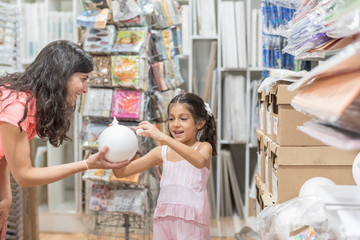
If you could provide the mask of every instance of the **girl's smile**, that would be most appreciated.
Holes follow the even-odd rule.
[[[169,111],[169,129],[172,136],[177,140],[185,144],[190,145],[197,141],[196,139],[196,135],[198,131],[202,126],[196,123],[192,115],[185,104],[181,103],[175,103],[170,106]]]

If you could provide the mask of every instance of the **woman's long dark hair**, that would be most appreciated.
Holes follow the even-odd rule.
[[[20,92],[28,93],[30,96],[25,105],[24,113],[22,119],[17,123],[22,132],[21,124],[26,118],[28,113],[29,103],[35,96],[36,100],[36,130],[39,137],[46,139],[54,146],[60,146],[64,140],[71,140],[66,134],[71,125],[73,114],[75,108],[66,100],[68,92],[67,85],[68,80],[75,72],[88,73],[93,70],[93,62],[91,56],[84,51],[80,46],[70,41],[60,40],[51,43],[44,47],[31,65],[22,73],[7,74],[0,78],[0,96],[4,95],[1,88],[11,89],[11,93],[1,101],[7,98],[12,94],[17,94]]]
[[[203,100],[197,95],[192,93],[186,93],[177,95],[173,98],[168,106],[167,112],[169,113],[170,105],[176,103],[184,103],[187,108],[196,122],[204,120],[206,121],[202,129],[198,131],[203,131],[201,135],[199,140],[202,142],[208,142],[211,144],[213,152],[212,153],[213,156],[217,155],[216,144],[217,146],[217,139],[216,122],[214,117],[212,114],[208,114],[207,110],[205,108],[205,104]]]

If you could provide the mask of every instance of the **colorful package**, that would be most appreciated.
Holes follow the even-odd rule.
[[[172,53],[171,54],[171,49],[174,49],[174,45],[171,33],[172,32],[168,29],[166,29],[161,31],[164,45],[165,46],[166,54],[167,59],[171,59]]]
[[[106,8],[105,9],[101,9],[85,10],[80,13],[77,18],[77,24],[84,27],[97,28],[101,28],[101,29],[105,28],[109,17],[109,14],[110,10]]]
[[[113,90],[111,89],[93,88],[89,88],[88,92],[86,95],[85,103],[84,105],[83,116],[100,117],[104,117],[108,118],[110,116],[111,110],[112,96]]]
[[[103,130],[104,130],[108,127],[110,122],[108,121],[91,121],[88,117],[84,117],[83,120],[82,128],[81,133],[81,138],[82,146],[84,147],[97,148],[98,146],[98,139]]]
[[[123,28],[118,30],[116,40],[113,47],[112,52],[114,53],[118,53],[122,54],[127,53],[134,53],[138,54],[142,52],[145,48],[145,47],[147,40],[147,29],[139,28],[135,28],[125,29]]]
[[[128,88],[143,89],[147,74],[147,68],[148,68],[146,60],[141,58],[137,55],[117,55],[111,57],[111,61],[112,65],[111,69],[112,79],[112,85],[115,86],[125,87]]]
[[[116,35],[116,30],[114,25],[107,25],[106,28],[102,29],[94,28],[88,28],[86,32],[86,35],[84,45],[84,50],[91,53],[97,54],[101,53],[106,54],[110,54],[113,46]]]
[[[89,78],[89,83],[88,81],[89,86],[109,86],[112,84],[111,75],[111,57],[109,56],[93,56],[94,68],[94,70],[90,73]]]
[[[147,189],[127,189],[120,186],[107,185],[101,184],[93,184],[91,194],[90,196],[89,209],[95,211],[121,212],[130,213],[141,215],[144,215],[145,202],[147,195]]]
[[[166,59],[166,51],[164,45],[161,31],[157,30],[151,30],[150,40],[149,54],[151,63],[152,62],[158,62],[162,61]]]
[[[141,8],[139,7],[138,2],[137,0],[130,0],[124,1],[114,0],[112,1],[111,2],[111,6],[113,14],[113,18],[114,22],[117,26],[128,26],[126,27],[133,26],[143,26],[144,22],[142,18]]]
[[[142,92],[137,90],[131,90],[115,89],[113,95],[113,100],[111,116],[112,118],[115,117],[122,119],[125,119],[140,120],[141,113],[142,97]]]
[[[103,9],[106,8],[110,9],[110,7],[109,0],[81,0],[84,11],[85,10]]]

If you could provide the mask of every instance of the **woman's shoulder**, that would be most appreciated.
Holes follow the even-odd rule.
[[[0,99],[2,102],[11,103],[17,103],[25,104],[28,100],[30,97],[30,93],[22,92],[18,92],[15,90],[9,89],[2,87],[0,89],[1,93],[0,95]],[[33,103],[35,100],[35,96],[32,100]]]

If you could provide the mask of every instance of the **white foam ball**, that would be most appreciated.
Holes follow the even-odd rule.
[[[115,117],[112,125],[104,130],[100,135],[98,142],[98,148],[99,150],[108,145],[109,149],[105,156],[106,159],[113,162],[119,162],[127,160],[131,160],[135,155],[137,151],[138,147],[138,141],[136,136],[134,132],[129,128],[123,125],[119,125]]]
[[[306,181],[302,186],[299,192],[299,197],[303,197],[316,196],[317,194],[317,187],[323,185],[336,185],[333,181],[327,178],[323,177],[315,177]]]
[[[360,186],[360,153],[355,157],[352,167],[352,173],[355,183]]]
[[[141,134],[144,130],[145,129],[140,129],[142,128],[138,129],[137,128],[136,133],[137,135]]]

